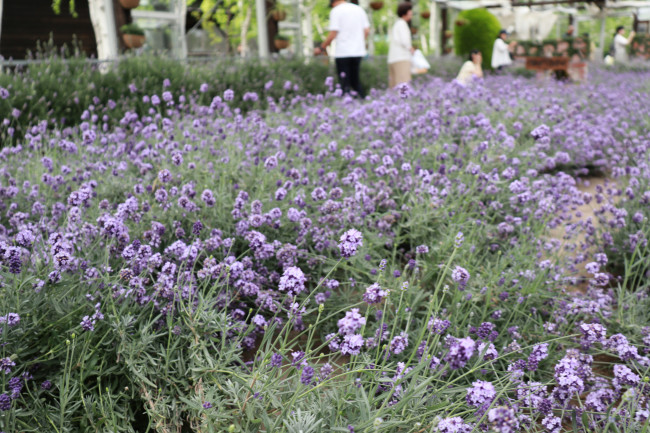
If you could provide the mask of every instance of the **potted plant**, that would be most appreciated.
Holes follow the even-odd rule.
[[[370,7],[374,10],[380,10],[383,6],[384,5],[383,1],[373,1],[369,3]]]
[[[135,23],[131,23],[129,24],[123,25],[120,29],[124,43],[128,48],[139,48],[143,45],[145,41],[145,37],[144,30]]]
[[[120,5],[125,9],[133,9],[138,7],[140,2],[140,0],[120,0]]]
[[[431,14],[429,10],[426,10],[421,12],[421,17],[424,19],[429,19]]]
[[[287,18],[287,13],[285,9],[278,3],[277,3],[271,11],[271,16],[274,20],[278,22],[283,21]]]
[[[290,41],[288,37],[284,35],[279,34],[275,36],[274,41],[275,48],[279,50],[284,49],[285,49],[290,45]]]

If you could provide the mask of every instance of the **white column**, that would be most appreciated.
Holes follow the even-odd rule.
[[[430,52],[436,56],[440,56],[442,52],[440,45],[440,14],[438,5],[435,0],[430,0],[429,4],[430,6],[429,31],[429,46]]]
[[[116,60],[118,56],[118,47],[116,27],[112,0],[89,0],[89,12],[95,35],[97,46],[98,60]],[[107,71],[109,66],[106,62],[100,66],[100,70]]]
[[[605,10],[604,8],[601,12],[600,23],[599,48],[599,54],[598,59],[603,59],[606,48],[604,45],[605,38],[605,34],[606,14]]]
[[[266,59],[270,56],[267,30],[266,15],[265,0],[255,0],[256,10],[257,27],[258,35],[258,54],[261,59]]]
[[[313,25],[312,16],[313,4],[311,0],[300,0],[301,14],[301,33],[303,41],[302,50],[302,54],[306,57],[312,57],[313,55],[314,44],[313,31]]]
[[[188,52],[186,34],[186,24],[187,4],[187,0],[177,0],[176,5],[177,22],[175,26],[179,34],[177,39],[181,42],[178,48],[179,52],[178,53],[179,58],[183,59],[187,59]]]

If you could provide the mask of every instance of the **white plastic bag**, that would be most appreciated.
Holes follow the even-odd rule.
[[[412,73],[425,73],[430,67],[429,63],[423,54],[421,50],[418,49],[413,52],[412,58]]]

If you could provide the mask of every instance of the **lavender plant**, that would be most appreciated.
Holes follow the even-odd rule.
[[[468,88],[436,78],[396,92],[374,91],[365,102],[342,95],[331,77],[323,81],[326,93],[267,98],[262,111],[260,93],[228,89],[210,99],[199,89],[171,92],[172,79],[156,92],[140,96],[141,109],[127,109],[115,126],[94,106],[87,106],[77,126],[50,129],[43,121],[30,127],[25,137],[0,150],[0,333],[0,428],[4,431],[380,432],[644,431],[648,427],[650,330],[645,238],[649,147],[647,72],[629,72],[614,79],[611,71],[595,71],[591,82],[576,86],[495,76]],[[610,176],[610,184],[595,196],[580,189],[584,177],[595,173]],[[577,209],[592,205],[594,217]],[[245,114],[238,106],[252,104]]]

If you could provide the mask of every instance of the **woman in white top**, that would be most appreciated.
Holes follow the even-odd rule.
[[[495,41],[492,54],[491,63],[492,68],[496,70],[501,70],[505,67],[513,63],[510,56],[510,52],[516,42],[514,41],[509,44],[506,43],[505,40],[507,36],[507,30],[501,30],[498,37]]]
[[[412,5],[409,1],[398,4],[397,13],[399,18],[393,26],[390,34],[389,43],[388,59],[389,73],[389,87],[392,88],[402,83],[407,83],[411,81],[411,57],[414,50],[412,44],[411,33],[408,23],[412,17]]]
[[[614,57],[617,63],[618,62],[624,63],[628,61],[628,56],[627,52],[626,47],[633,39],[635,35],[634,31],[631,32],[629,38],[623,37],[624,30],[624,26],[618,26],[614,38],[613,42],[614,46]]]
[[[471,84],[474,79],[479,78],[483,78],[483,73],[481,64],[482,62],[482,53],[478,50],[472,50],[470,53],[469,60],[464,63],[456,79],[458,83],[463,85],[467,85]]]

